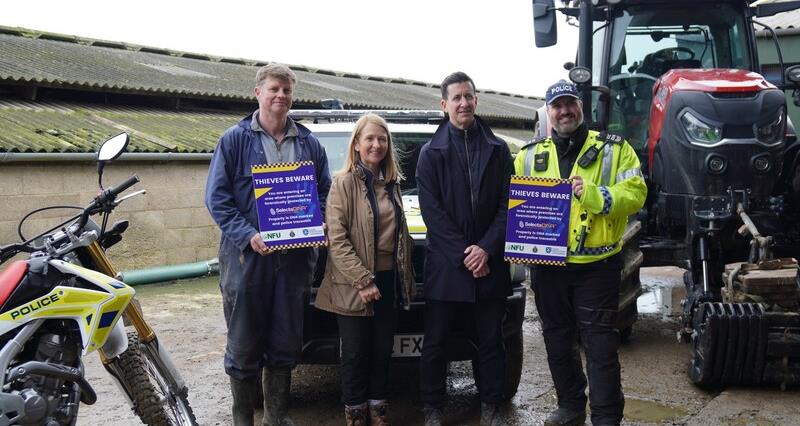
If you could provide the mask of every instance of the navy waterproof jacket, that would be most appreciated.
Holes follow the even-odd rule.
[[[251,166],[267,164],[266,158],[259,134],[251,129],[252,114],[227,130],[220,139],[212,158],[206,187],[205,202],[210,214],[221,230],[220,254],[234,254],[236,263],[242,251],[249,250],[251,237],[258,232],[258,221],[252,179]],[[314,161],[319,201],[323,216],[328,192],[331,184],[331,180],[326,152],[317,138],[304,126],[297,124],[298,133],[296,148],[296,161]],[[297,249],[288,251],[300,255],[309,253],[307,249]],[[228,260],[220,257],[220,262]]]
[[[481,150],[478,177],[479,187],[476,200],[477,208],[473,208],[468,185],[469,175],[464,161],[452,146],[449,133],[449,121],[440,125],[433,137],[421,150],[416,171],[420,208],[427,230],[424,295],[426,299],[460,302],[474,302],[479,298],[504,298],[511,294],[509,266],[503,259],[509,183],[513,170],[512,158],[507,144],[493,134],[490,128],[476,116],[476,124],[468,133],[469,140],[478,143]],[[476,280],[464,265],[464,249],[475,243],[489,254],[490,275]]]

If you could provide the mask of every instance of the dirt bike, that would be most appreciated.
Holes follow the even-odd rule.
[[[21,220],[18,229],[22,242],[0,247],[0,264],[19,253],[29,253],[29,259],[14,261],[0,276],[0,425],[75,425],[80,404],[93,404],[98,397],[84,376],[82,357],[97,351],[106,370],[110,373],[137,415],[147,425],[197,425],[196,420],[188,401],[188,389],[166,350],[144,318],[138,303],[134,303],[134,289],[114,278],[118,274],[104,251],[121,240],[128,221],[116,222],[107,230],[108,219],[112,211],[126,199],[146,193],[142,190],[118,198],[119,194],[137,183],[140,179],[134,175],[116,187],[102,189],[102,171],[105,164],[117,158],[127,147],[130,138],[124,133],[105,141],[98,151],[98,173],[101,192],[87,207],[54,206],[33,210]],[[23,224],[33,213],[56,208],[70,208],[82,210],[77,215],[28,240],[21,234]],[[102,219],[100,226],[90,218],[98,213]],[[133,326],[130,332],[124,330],[127,323]]]

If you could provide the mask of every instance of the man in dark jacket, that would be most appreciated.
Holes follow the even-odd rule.
[[[238,425],[253,425],[254,404],[253,397],[261,384],[264,391],[264,425],[274,426],[292,424],[287,415],[291,371],[298,359],[302,349],[303,307],[316,259],[315,248],[272,251],[266,246],[259,232],[251,169],[255,165],[312,160],[314,164],[319,200],[323,210],[331,182],[325,150],[309,130],[288,117],[292,102],[292,91],[296,82],[295,74],[285,65],[271,64],[261,68],[256,75],[255,95],[259,104],[259,109],[225,132],[218,143],[211,162],[206,188],[205,201],[209,212],[222,231],[219,254],[220,268],[220,286],[223,296],[223,306],[228,332],[224,364],[226,373],[230,376],[233,399],[233,424]],[[258,383],[263,369],[263,382]]]
[[[507,145],[493,134],[489,127],[475,115],[477,100],[473,81],[463,72],[456,72],[443,80],[441,105],[450,119],[438,128],[431,141],[422,148],[416,171],[421,213],[428,229],[425,266],[425,331],[421,363],[421,397],[424,407],[426,425],[440,425],[441,407],[445,396],[447,363],[445,354],[448,335],[457,330],[465,330],[473,337],[478,348],[479,390],[482,404],[481,425],[496,424],[498,407],[503,398],[503,382],[506,369],[501,327],[507,298],[511,293],[509,269],[503,258],[509,179],[513,171],[512,159]]]

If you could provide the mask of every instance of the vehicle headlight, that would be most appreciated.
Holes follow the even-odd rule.
[[[680,119],[686,130],[690,138],[694,141],[701,144],[713,144],[719,142],[721,139],[721,129],[705,123],[690,112],[688,110],[682,114]]]
[[[782,107],[779,111],[778,116],[775,120],[763,126],[756,127],[756,136],[759,141],[766,144],[772,144],[778,142],[783,137],[784,131],[784,113]]]

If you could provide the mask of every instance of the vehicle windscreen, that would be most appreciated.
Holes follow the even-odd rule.
[[[640,152],[644,150],[653,86],[656,80],[670,69],[687,68],[722,68],[751,69],[752,64],[745,23],[741,8],[730,4],[694,4],[686,2],[677,7],[633,6],[620,11],[610,26],[611,36],[610,55],[608,59],[608,86],[611,91],[611,100],[609,112],[609,130],[622,134]]]
[[[401,183],[401,188],[404,192],[413,191],[416,187],[415,170],[421,147],[431,139],[432,134],[417,134],[393,133],[392,138],[398,158],[400,166],[404,179]],[[332,174],[342,169],[347,159],[348,145],[350,138],[350,133],[325,133],[317,132],[315,134],[325,148],[328,158],[330,170]]]

